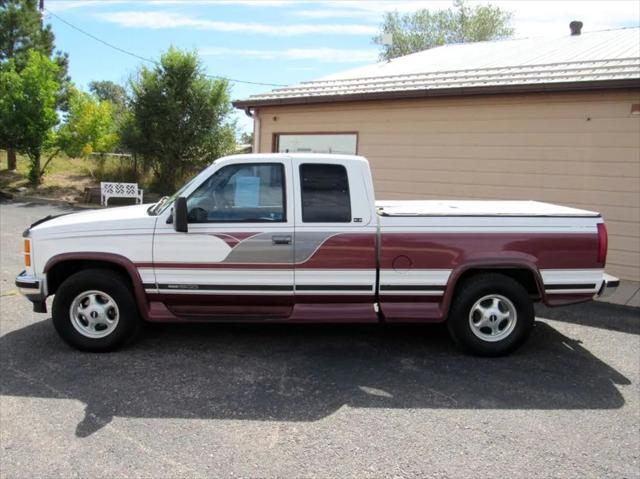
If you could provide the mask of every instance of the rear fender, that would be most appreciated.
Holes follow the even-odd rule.
[[[458,286],[461,278],[467,273],[471,271],[475,271],[518,270],[525,270],[530,272],[535,280],[537,289],[542,300],[546,303],[546,298],[543,281],[540,273],[533,259],[527,256],[517,256],[519,257],[482,258],[472,259],[457,267],[453,270],[449,278],[441,306],[443,318],[447,317]]]

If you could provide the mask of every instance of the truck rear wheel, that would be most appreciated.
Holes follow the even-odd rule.
[[[447,323],[450,334],[458,346],[465,351],[482,356],[499,356],[508,354],[520,346],[530,334],[535,316],[532,300],[524,287],[512,278],[498,273],[487,273],[475,276],[462,285],[454,298]]]
[[[136,334],[140,323],[137,307],[126,278],[114,272],[101,269],[91,269],[78,272],[65,280],[58,289],[54,297],[52,313],[54,327],[63,340],[73,347],[85,351],[101,352],[115,350]]]

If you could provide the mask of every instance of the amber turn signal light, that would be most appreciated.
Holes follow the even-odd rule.
[[[31,265],[31,254],[30,256],[31,251],[30,244],[30,240],[26,239],[24,241],[24,262],[26,267],[30,267]]]

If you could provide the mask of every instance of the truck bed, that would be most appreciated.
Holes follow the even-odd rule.
[[[435,200],[431,201],[376,201],[376,209],[379,216],[392,217],[468,216],[475,217],[489,216],[512,217],[599,217],[599,213],[591,211],[572,208],[548,203],[533,201],[448,201]]]

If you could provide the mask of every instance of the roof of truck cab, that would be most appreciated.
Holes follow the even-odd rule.
[[[376,207],[379,215],[386,216],[415,217],[420,216],[534,216],[545,217],[549,216],[558,217],[598,217],[600,213],[537,201],[437,201],[376,201]]]
[[[364,162],[368,164],[368,160],[362,156],[338,154],[312,153],[257,153],[253,154],[246,154],[232,155],[221,158],[216,161],[225,160],[241,160],[249,162],[257,159],[264,160],[280,160],[288,158],[315,161],[351,161]]]

